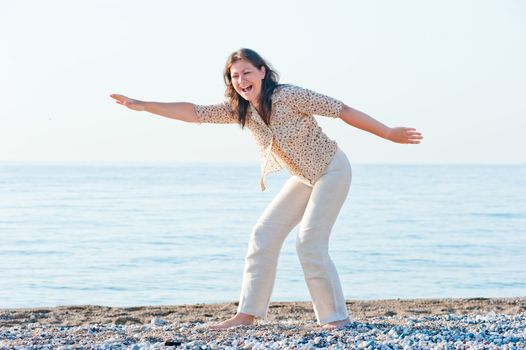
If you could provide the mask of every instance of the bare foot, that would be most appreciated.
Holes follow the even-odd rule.
[[[330,330],[339,329],[345,328],[349,323],[350,325],[350,321],[349,317],[345,319],[337,321],[330,322],[322,326],[322,329]]]
[[[229,319],[218,324],[210,325],[207,327],[211,330],[222,330],[241,325],[252,325],[254,322],[255,317],[252,315],[247,314],[243,313],[238,313],[233,317]]]

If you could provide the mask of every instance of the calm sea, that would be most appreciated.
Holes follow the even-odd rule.
[[[67,304],[96,304],[112,306],[205,303],[237,300],[249,235],[258,217],[289,176],[285,171],[269,175],[267,192],[259,191],[258,164],[30,164],[0,163],[0,307],[53,306]],[[526,295],[526,165],[354,165],[351,191],[331,235],[331,254],[340,274],[346,298],[357,299],[456,297],[501,297]],[[296,227],[288,237],[281,253],[273,301],[310,300],[295,250]]]

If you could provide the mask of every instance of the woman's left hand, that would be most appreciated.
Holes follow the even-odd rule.
[[[386,138],[391,141],[398,143],[405,144],[419,144],[423,138],[420,132],[418,132],[413,128],[400,127],[390,128],[390,129]]]

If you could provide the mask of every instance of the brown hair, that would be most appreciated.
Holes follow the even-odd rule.
[[[257,53],[251,49],[243,48],[233,53],[228,57],[224,70],[224,79],[226,86],[225,95],[229,101],[232,110],[237,112],[239,122],[244,129],[246,121],[246,116],[249,106],[249,102],[240,96],[234,89],[230,73],[231,66],[236,62],[240,60],[248,61],[258,69],[261,70],[261,67],[265,67],[265,76],[262,82],[261,91],[259,98],[260,114],[266,124],[269,126],[272,106],[271,96],[274,90],[278,85],[279,76],[277,72],[272,69],[270,65]]]

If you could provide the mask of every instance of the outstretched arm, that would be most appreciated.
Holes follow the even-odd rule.
[[[129,98],[125,96],[116,94],[112,94],[109,96],[116,100],[116,103],[123,105],[133,110],[140,111],[146,111],[155,114],[174,119],[192,123],[198,122],[198,117],[195,111],[193,103],[181,102],[167,103],[142,101]]]
[[[413,128],[399,127],[391,128],[362,112],[352,108],[344,104],[340,116],[341,119],[350,125],[360,129],[371,133],[383,138],[397,143],[410,144],[419,144],[423,138],[420,132],[418,132]]]

